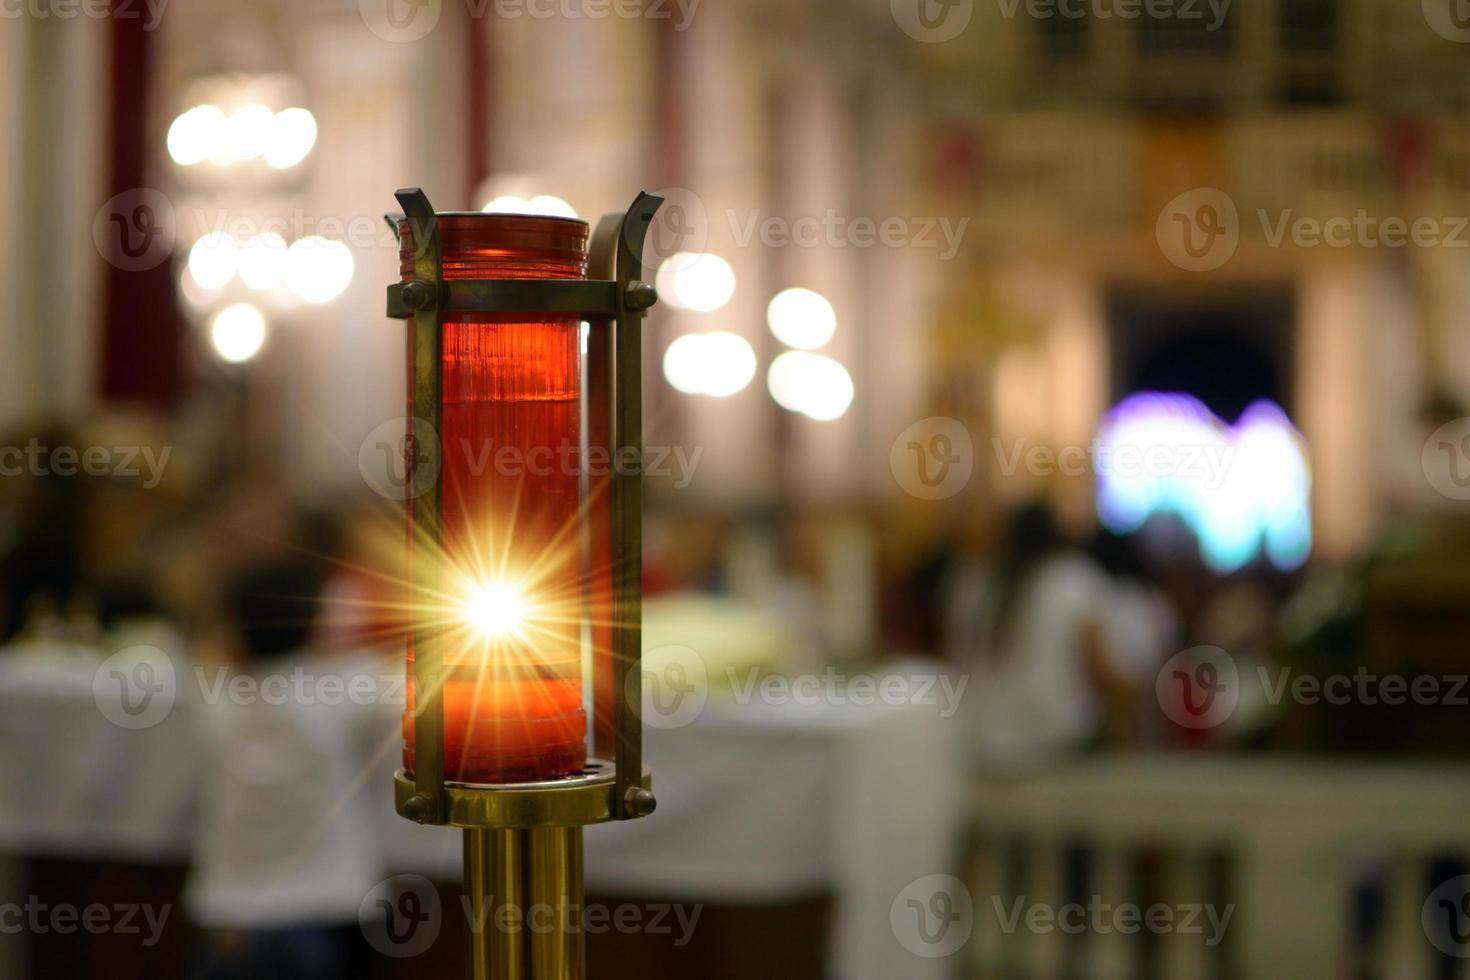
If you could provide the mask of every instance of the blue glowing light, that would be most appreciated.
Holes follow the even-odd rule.
[[[1226,424],[1194,397],[1175,393],[1141,392],[1122,401],[1102,419],[1093,447],[1098,477],[1098,515],[1106,527],[1120,534],[1135,531],[1155,514],[1174,513],[1196,534],[1203,559],[1214,571],[1225,573],[1244,567],[1261,554],[1276,568],[1289,571],[1303,564],[1311,552],[1310,468],[1306,443],[1279,406],[1265,399],[1250,404],[1233,426]]]

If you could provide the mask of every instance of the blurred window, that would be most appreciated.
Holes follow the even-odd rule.
[[[1060,15],[1038,18],[1041,51],[1044,57],[1050,60],[1062,60],[1082,57],[1087,51],[1091,25],[1091,13],[1084,7],[1079,7],[1076,12],[1079,16],[1066,16]]]
[[[1338,0],[1293,0],[1279,4],[1278,23],[1282,60],[1278,86],[1280,99],[1284,102],[1297,105],[1326,104],[1339,101],[1344,97],[1337,80],[1336,52],[1338,33]]]
[[[1143,54],[1153,56],[1207,52],[1229,52],[1235,49],[1236,16],[1233,4],[1229,5],[1217,16],[1207,4],[1145,5],[1135,24],[1138,47]],[[1182,16],[1180,11],[1190,10],[1190,16]]]
[[[1291,0],[1280,4],[1278,9],[1280,36],[1283,49],[1288,52],[1326,52],[1335,49],[1338,29],[1337,0]]]

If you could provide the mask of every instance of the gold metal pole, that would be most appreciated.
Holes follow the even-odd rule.
[[[518,829],[469,828],[464,831],[464,882],[468,905],[470,936],[469,974],[472,980],[528,980],[522,912],[525,906],[526,832]]]
[[[582,980],[585,974],[585,939],[583,929],[583,832],[581,827],[543,827],[528,831],[530,842],[529,907],[527,914],[531,929],[531,976],[537,980]]]
[[[465,829],[464,834],[464,877],[470,928],[469,976],[474,980],[585,980],[585,941],[583,929],[583,836],[581,827],[541,827],[533,829]]]

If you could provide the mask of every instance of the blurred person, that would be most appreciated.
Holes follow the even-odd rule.
[[[369,810],[356,801],[365,754],[359,747],[374,735],[386,737],[394,730],[397,708],[339,694],[353,689],[347,659],[326,657],[309,646],[324,578],[322,563],[309,557],[267,559],[244,570],[225,590],[225,605],[235,633],[237,670],[219,676],[201,708],[205,778],[200,832],[185,894],[186,908],[203,935],[192,975],[200,980],[271,977],[275,980],[333,980],[346,976],[362,899],[382,877]],[[254,680],[237,696],[235,683],[241,674]],[[341,679],[330,698],[322,678]],[[298,677],[307,679],[304,684],[280,683]]]
[[[1112,648],[1134,679],[1145,680],[1153,678],[1169,656],[1179,649],[1181,621],[1171,601],[1152,573],[1135,539],[1099,527],[1089,543],[1088,552],[1109,577],[1113,593],[1105,618]],[[1127,716],[1110,718],[1115,734],[1124,739],[1136,738],[1146,729],[1145,719],[1139,711],[1132,711]]]
[[[314,649],[344,653],[391,655],[400,670],[406,624],[399,597],[407,572],[404,566],[402,512],[344,505],[340,508],[307,510],[298,517],[297,545],[305,558],[317,562],[323,574],[322,601],[310,642]]]
[[[983,772],[1025,772],[1074,756],[1104,741],[1109,704],[1130,702],[1140,683],[1140,665],[1118,639],[1113,615],[1117,592],[1098,563],[1063,541],[1050,508],[1033,502],[1015,511],[1003,536],[998,556],[989,569],[968,562],[955,568],[950,577],[946,634],[951,656],[970,672],[972,679],[965,712],[967,749],[973,767]]]
[[[86,582],[83,533],[90,495],[89,477],[70,464],[57,465],[52,456],[63,446],[75,452],[75,439],[63,428],[53,428],[9,440],[9,448],[27,447],[26,462],[6,471],[4,479],[10,486],[8,513],[0,515],[0,645],[12,642],[24,631],[53,631],[74,610]]]

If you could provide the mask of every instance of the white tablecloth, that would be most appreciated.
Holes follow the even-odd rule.
[[[954,723],[927,706],[738,704],[712,699],[697,721],[673,731],[645,729],[645,760],[652,766],[659,811],[645,820],[588,829],[586,870],[590,889],[674,900],[760,904],[832,892],[837,902],[830,957],[834,977],[843,980],[918,980],[946,975],[948,960],[919,960],[901,947],[889,926],[890,905],[909,881],[952,870],[958,796],[951,749]],[[31,663],[0,658],[0,779],[0,846],[9,851],[148,861],[181,859],[189,850],[197,778],[187,701],[155,727],[125,731],[104,719],[91,699],[96,658],[49,658]],[[382,775],[364,785],[364,801],[379,812],[386,866],[456,881],[460,873],[460,835],[443,828],[416,827],[392,812],[389,777],[398,760],[391,751],[375,763]]]
[[[114,725],[100,712],[93,697],[93,680],[102,659],[88,649],[60,648],[37,654],[15,651],[0,655],[0,801],[0,848],[13,852],[52,853],[83,858],[154,861],[182,860],[188,856],[198,777],[198,758],[190,712],[174,711],[154,726],[128,731]]]

